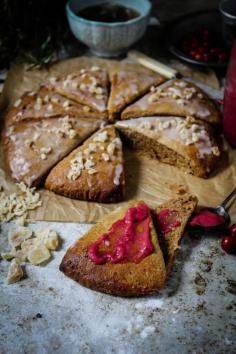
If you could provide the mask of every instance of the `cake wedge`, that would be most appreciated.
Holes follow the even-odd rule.
[[[100,67],[96,66],[92,66],[92,67],[80,69],[78,72],[71,73],[67,75],[58,77],[51,77],[45,85],[49,90],[53,90],[58,93],[77,102],[90,107],[95,110],[99,112],[106,112],[107,108],[108,94],[109,83],[108,78],[108,74],[106,70]]]
[[[123,199],[124,195],[124,187],[125,183],[123,163],[123,158],[122,143],[120,139],[118,131],[112,126],[108,126],[98,131],[81,145],[67,156],[52,169],[47,178],[45,184],[46,188],[58,194],[68,197],[76,199],[106,203],[111,202],[117,202]]]
[[[156,208],[156,216],[157,232],[159,236],[159,240],[161,248],[162,249],[165,261],[167,274],[169,274],[173,266],[175,259],[177,253],[180,245],[181,240],[184,234],[187,223],[190,218],[195,210],[197,206],[197,198],[187,193],[182,196],[177,197],[170,200],[162,204]]]
[[[91,289],[114,295],[123,296],[138,296],[155,293],[165,286],[166,272],[165,265],[161,249],[158,242],[158,237],[152,222],[151,213],[147,205],[141,201],[133,201],[127,206],[119,208],[104,217],[95,225],[67,251],[60,265],[60,270],[67,276],[78,282],[82,285]]]
[[[39,185],[53,166],[82,142],[101,126],[101,120],[89,119],[65,116],[64,117],[24,120],[17,123],[12,126],[6,127],[3,132],[3,143],[5,162],[7,170],[16,181],[23,182],[29,187]]]
[[[218,166],[221,153],[221,149],[213,134],[209,125],[191,117],[186,118],[178,117],[142,117],[138,118],[116,122],[116,126],[119,130],[124,140],[132,147],[141,151],[153,158],[155,158],[162,162],[175,166],[184,171],[199,177],[208,177],[213,170]]]
[[[126,108],[126,106],[132,103],[143,95],[149,90],[152,85],[158,85],[165,81],[164,77],[150,70],[145,68],[140,65],[130,64],[121,64],[112,68],[110,71],[111,88],[110,93],[108,104],[109,120],[112,121],[120,116],[120,112]]]
[[[195,85],[183,80],[173,79],[165,82],[158,86],[153,86],[147,94],[133,104],[129,106],[122,112],[121,119],[127,119],[146,116],[178,116],[185,117],[190,116],[216,126],[220,125],[222,121],[220,111],[216,103],[206,94]]]
[[[60,117],[64,115],[74,116],[78,116],[80,118],[85,118],[106,119],[106,113],[99,112],[94,110],[89,106],[83,105],[68,98],[59,94],[53,90],[48,90],[46,87],[42,86],[36,91],[26,92],[22,97],[15,101],[15,102],[7,111],[4,117],[4,122],[6,126],[10,126],[20,121],[28,119],[51,118],[56,117]]]

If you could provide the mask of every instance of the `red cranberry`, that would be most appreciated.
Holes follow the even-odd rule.
[[[205,62],[209,62],[210,61],[210,57],[208,53],[204,53],[203,55],[203,59]]]
[[[199,47],[198,50],[199,53],[204,54],[205,50],[205,48],[203,47]]]
[[[224,52],[222,52],[218,54],[218,58],[220,62],[225,62],[227,59],[227,54]]]
[[[204,41],[203,43],[203,47],[206,49],[210,48],[209,47],[209,42],[208,41]]]
[[[202,60],[203,58],[202,54],[201,53],[197,53],[195,56],[195,59],[198,60]]]
[[[215,47],[211,49],[211,53],[218,54],[220,53],[220,49],[217,47]]]
[[[193,41],[191,44],[191,46],[193,49],[197,49],[199,45],[197,41]]]
[[[225,236],[224,236],[223,240],[222,238],[221,246],[224,251],[230,254],[236,254],[236,237],[229,235]]]
[[[236,235],[236,224],[232,224],[229,229],[229,231],[230,235],[235,237]]]
[[[192,57],[195,57],[196,53],[197,55],[196,51],[192,50],[191,49],[190,54]]]

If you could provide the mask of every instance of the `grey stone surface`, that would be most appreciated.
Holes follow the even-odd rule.
[[[200,239],[184,238],[174,269],[164,290],[155,296],[127,299],[101,294],[82,287],[59,272],[58,267],[65,251],[74,241],[88,229],[90,225],[51,223],[42,223],[38,222],[31,227],[36,228],[46,224],[59,232],[63,241],[61,249],[53,254],[53,259],[45,266],[37,266],[26,265],[27,278],[16,284],[8,285],[4,283],[8,265],[6,261],[0,261],[0,354],[7,354],[47,354],[54,353],[67,354],[87,353],[108,354],[137,354],[142,353],[175,354],[195,353],[234,354],[236,350],[236,301],[235,286],[230,280],[235,280],[235,256],[226,255],[221,251],[218,238],[204,236]],[[2,225],[0,249],[6,248],[8,231],[15,226],[11,223]]]

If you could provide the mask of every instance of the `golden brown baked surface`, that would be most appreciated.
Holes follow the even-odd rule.
[[[27,92],[19,99],[15,103],[6,113],[4,118],[6,127],[12,125],[22,120],[29,119],[60,117],[64,115],[75,116],[82,118],[86,118],[105,119],[107,115],[104,113],[93,110],[88,106],[80,104],[57,93],[53,90],[48,90],[45,86],[41,86],[36,92]]]
[[[167,81],[162,84],[151,89],[151,91],[133,104],[129,106],[122,112],[121,119],[127,119],[145,116],[157,116],[161,115],[168,116],[178,116],[182,117],[191,116],[209,123],[215,125],[221,124],[221,115],[218,107],[203,91],[193,84],[182,80],[173,79]]]
[[[199,89],[193,85],[182,80],[173,79],[162,83],[165,79],[161,76],[139,65],[118,62],[105,66],[89,66],[64,76],[52,77],[42,84],[36,92],[25,93],[7,112],[5,116],[4,142],[5,146],[6,164],[14,179],[24,182],[28,185],[38,185],[51,168],[100,127],[98,120],[106,122],[109,113],[110,120],[122,117],[123,121],[116,123],[126,141],[131,142],[133,146],[166,163],[174,165],[199,177],[207,177],[216,166],[219,160],[220,150],[210,129],[203,125],[207,132],[203,137],[202,142],[195,140],[198,132],[192,132],[193,144],[181,142],[182,136],[186,132],[175,132],[175,140],[166,134],[167,129],[162,129],[162,132],[134,125],[144,116],[153,115],[160,119],[159,115],[176,115],[176,119],[186,119],[190,115],[202,121],[206,121],[214,125],[220,125],[220,113],[215,103]],[[77,198],[102,201],[106,199],[111,201],[119,200],[124,193],[121,185],[114,188],[109,185],[105,194],[101,195],[96,194],[94,184],[90,185],[91,193],[86,189],[82,194],[77,185],[79,181],[74,181],[73,191],[77,187],[77,192],[72,192],[67,182],[59,187],[54,178],[53,183],[47,184],[48,188],[54,188],[57,193]],[[73,133],[64,134],[63,140],[56,134],[61,124]],[[80,122],[82,122],[82,138],[77,139],[73,130],[80,131]],[[45,137],[32,141],[36,133]],[[127,120],[130,116],[135,117],[136,123],[131,120]],[[65,167],[64,162],[59,166],[59,171]],[[77,128],[67,126],[73,122]],[[66,116],[70,123],[62,121]],[[87,119],[86,128],[83,119]],[[192,128],[197,125],[193,121]],[[107,165],[104,160],[103,169]],[[149,93],[140,98],[150,89]],[[130,125],[131,121],[132,128],[122,123]],[[114,198],[110,197],[113,190]]]
[[[154,293],[165,286],[166,272],[165,265],[161,249],[158,242],[158,238],[152,222],[150,224],[150,239],[154,247],[154,252],[137,264],[129,262],[127,263],[109,263],[97,265],[90,260],[88,256],[88,246],[96,240],[103,234],[108,231],[114,222],[124,217],[125,214],[129,207],[133,207],[143,203],[142,201],[134,201],[127,207],[120,208],[107,215],[95,225],[80,239],[71,247],[67,251],[60,265],[60,269],[64,274],[83,285],[91,289],[114,295],[125,296],[139,296]]]
[[[56,77],[50,78],[46,85],[49,89],[53,89],[54,91],[89,107],[100,112],[106,112],[107,107],[108,95],[108,88],[109,84],[107,71],[97,66],[93,66],[90,68],[81,69],[79,72],[72,73],[66,76]]]
[[[211,127],[207,124],[195,119],[191,118],[186,119],[178,117],[144,117],[121,121],[116,122],[116,126],[120,131],[123,137],[133,148],[141,150],[150,156],[168,164],[173,165],[191,174],[201,177],[207,177],[219,164],[221,152],[221,148],[215,139]]]
[[[101,202],[117,202],[123,199],[125,182],[124,174],[122,144],[119,135],[114,126],[108,126],[99,130],[82,145],[73,151],[53,168],[46,179],[45,186],[48,189],[62,195],[77,199]]]
[[[101,120],[87,119],[66,116],[60,118],[23,120],[12,126],[5,128],[3,132],[3,143],[6,166],[15,180],[22,181],[28,186],[37,186],[54,165],[95,131],[101,126]]]
[[[180,222],[180,224],[172,230],[165,235],[161,233],[157,222],[157,233],[158,231],[160,245],[165,259],[167,274],[168,274],[173,266],[176,255],[177,252],[188,221],[195,209],[197,205],[197,198],[188,194],[170,200],[162,204],[156,208],[156,213],[157,215],[162,211],[166,209],[175,212],[176,216],[176,220]]]
[[[149,90],[152,85],[158,85],[164,81],[166,81],[164,77],[145,68],[140,65],[130,64],[120,64],[110,70],[110,75],[111,87],[109,99],[108,104],[109,120],[113,121],[115,118],[119,117],[120,112],[128,105],[143,95]]]

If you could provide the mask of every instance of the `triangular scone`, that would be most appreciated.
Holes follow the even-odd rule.
[[[197,198],[188,194],[170,200],[164,203],[157,207],[156,211],[157,231],[159,236],[159,240],[164,256],[166,265],[167,273],[169,273],[174,263],[175,258],[183,235],[188,221],[195,209],[197,205]]]
[[[19,121],[27,119],[42,118],[60,117],[64,115],[75,116],[82,118],[86,118],[105,119],[107,114],[92,110],[89,106],[80,104],[61,95],[57,93],[42,86],[38,91],[34,92],[27,92],[20,98],[15,102],[13,106],[9,108],[5,116],[5,125],[8,126],[12,125]]]
[[[207,177],[216,166],[219,161],[220,153],[220,149],[212,133],[209,125],[193,118],[167,117],[143,117],[122,121],[116,122],[116,127],[120,130],[125,139],[131,144],[131,146],[144,152],[150,156],[158,159],[162,162],[175,166],[191,174],[201,177]]]
[[[108,90],[109,85],[108,74],[106,70],[96,66],[92,66],[91,68],[84,68],[77,72],[72,73],[65,76],[57,77],[53,77],[49,78],[48,83],[46,83],[47,87],[54,90],[60,94],[65,96],[100,112],[104,112],[107,110]]]
[[[123,64],[112,68],[110,72],[111,88],[108,104],[109,119],[112,121],[119,116],[120,112],[127,106],[143,95],[149,90],[152,85],[158,85],[164,81],[165,81],[165,78],[158,74],[139,65],[131,64]]]
[[[98,131],[94,135],[84,142],[84,144],[73,151],[51,170],[47,178],[45,184],[46,188],[59,194],[69,197],[83,200],[101,202],[116,202],[122,200],[124,195],[124,187],[125,181],[124,177],[123,160],[122,144],[117,131],[113,126],[108,126]]]
[[[71,247],[69,248],[62,261],[59,269],[68,276],[86,287],[99,291],[114,295],[125,296],[139,296],[156,292],[165,286],[166,272],[165,265],[161,249],[158,243],[158,238],[153,225],[151,218],[149,224],[149,241],[153,247],[152,253],[146,256],[138,263],[124,260],[119,263],[108,262],[104,264],[97,264],[92,261],[88,255],[88,251],[92,244],[98,240],[103,235],[109,231],[114,223],[124,218],[129,208],[136,207],[145,203],[141,201],[129,203],[129,206],[121,207],[112,212],[104,217],[96,224],[80,239]],[[109,248],[109,242],[104,244]]]
[[[6,166],[15,180],[24,182],[28,186],[37,186],[43,178],[53,166],[101,126],[101,120],[88,119],[66,116],[62,118],[41,119],[25,120],[17,123],[5,129],[3,133],[3,140]]]
[[[192,116],[214,125],[219,125],[221,122],[221,114],[215,102],[209,98],[206,94],[193,84],[182,80],[172,79],[156,87],[152,87],[150,92],[132,105],[126,108],[122,113],[121,118],[124,119],[147,116],[157,116],[161,115],[168,116],[183,116],[181,117]]]

